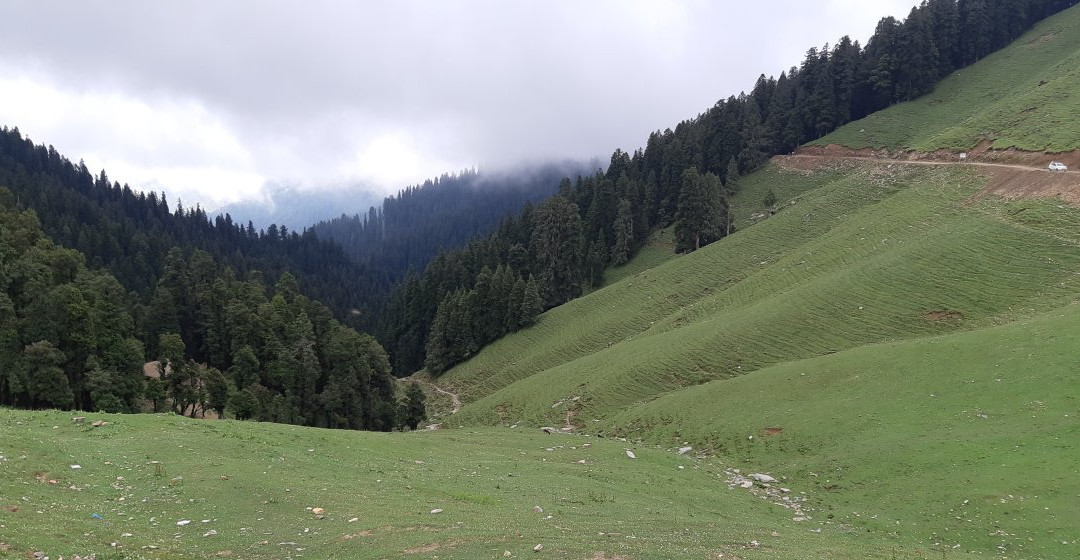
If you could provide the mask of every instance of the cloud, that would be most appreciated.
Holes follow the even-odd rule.
[[[807,48],[833,42],[845,33],[866,41],[880,15],[904,16],[916,0],[829,0],[823,4],[792,0],[762,3],[687,1],[506,2],[490,0],[435,2],[412,0],[359,2],[307,1],[168,1],[116,0],[106,3],[13,0],[5,5],[6,35],[0,50],[0,123],[18,127],[37,141],[53,144],[63,153],[107,168],[112,178],[145,187],[163,186],[218,202],[253,196],[265,182],[297,183],[311,187],[364,181],[389,191],[445,171],[550,158],[588,158],[642,145],[648,133],[700,113],[721,98],[750,88],[759,73],[775,74],[800,61]]]

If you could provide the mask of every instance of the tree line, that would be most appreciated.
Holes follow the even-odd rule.
[[[399,403],[387,355],[374,338],[338,323],[327,307],[300,294],[295,277],[284,272],[270,291],[258,270],[242,278],[202,250],[173,248],[166,255],[162,275],[148,301],[127,290],[107,271],[89,269],[81,252],[58,246],[44,235],[35,211],[17,209],[16,197],[8,189],[0,189],[0,352],[0,405],[138,413],[145,406],[190,415],[210,411],[242,418],[336,428],[388,430],[407,425],[414,427],[423,419],[423,394],[414,389]],[[156,370],[144,378],[144,363],[149,356],[158,362]]]
[[[899,102],[928,93],[940,79],[1008,44],[1040,19],[1077,3],[1073,0],[927,0],[911,10],[905,21],[883,17],[865,47],[845,36],[832,47],[810,48],[802,62],[774,78],[761,75],[751,92],[721,100],[704,113],[648,137],[645,147],[630,154],[616,149],[605,172],[562,182],[556,195],[504,221],[491,235],[435,257],[420,276],[411,276],[399,284],[374,332],[389,352],[398,375],[425,367],[437,374],[468,358],[485,344],[530,322],[489,322],[492,310],[513,309],[504,290],[489,290],[490,277],[501,268],[503,277],[536,283],[542,310],[561,304],[602,282],[604,267],[625,263],[640,247],[652,229],[674,225],[675,251],[693,251],[732,232],[729,201],[738,184],[738,177],[764,164],[773,155],[785,153],[842,125]]]

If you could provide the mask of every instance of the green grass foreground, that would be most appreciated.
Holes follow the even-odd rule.
[[[792,521],[791,511],[726,485],[725,466],[718,459],[679,455],[669,449],[580,435],[546,434],[534,429],[491,429],[379,434],[231,421],[204,421],[165,415],[91,415],[110,423],[98,428],[73,424],[71,413],[3,410],[0,418],[0,557],[25,558],[38,550],[54,558],[96,553],[98,558],[507,558],[595,558],[826,558],[890,558],[923,554],[879,537],[869,544],[845,526]],[[321,520],[309,509],[317,507],[326,509]]]

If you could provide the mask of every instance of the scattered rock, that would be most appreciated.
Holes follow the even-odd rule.
[[[213,536],[218,534],[216,530],[212,529],[203,534],[203,538]]]
[[[437,508],[435,509],[433,509],[429,512],[432,514],[439,514],[443,512],[443,509]]]
[[[578,464],[586,464],[586,460],[584,459],[582,459],[577,461]]]
[[[72,469],[80,469],[82,468],[81,465],[77,464],[74,464],[70,465],[71,470]]]
[[[133,534],[129,532],[126,532],[119,535],[123,538],[132,537],[133,535]]]
[[[751,479],[758,482],[765,483],[774,483],[778,481],[769,475],[758,473],[753,473],[747,476]]]
[[[536,513],[543,513],[544,510],[543,509],[541,506],[537,505],[538,506],[534,506],[533,511]]]
[[[508,550],[504,550],[503,557],[508,558],[512,557],[514,555]]]
[[[101,427],[106,426],[110,423],[109,422],[100,420],[96,421],[93,421],[91,424],[92,427]]]
[[[545,547],[541,544],[538,544],[533,548],[534,552],[540,552]]]
[[[72,419],[74,424],[82,424],[86,421],[86,417],[78,416],[80,417],[73,417]]]
[[[630,450],[626,450],[625,452],[627,457],[631,459],[636,459],[636,455]]]
[[[799,515],[800,516],[796,516],[791,519],[795,522],[800,522],[807,521],[809,518],[805,516]]]
[[[748,489],[748,488],[752,488],[754,485],[753,481],[749,480],[744,480],[740,483],[740,487]]]
[[[176,523],[177,526],[183,526],[187,525],[191,523],[191,521],[187,519],[183,519],[185,520],[181,520]]]
[[[687,453],[693,449],[691,446],[683,446],[685,447],[680,447],[678,450],[678,455],[683,455]]]
[[[350,518],[347,522],[349,523],[353,523],[357,521],[358,521],[358,517],[352,517],[354,518]]]
[[[315,515],[324,515],[325,513],[325,509],[320,507],[315,507],[310,511]]]

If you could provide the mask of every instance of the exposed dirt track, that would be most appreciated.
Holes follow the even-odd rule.
[[[985,173],[989,182],[980,193],[1000,196],[1008,199],[1029,198],[1056,198],[1073,206],[1080,207],[1080,150],[1056,154],[1011,150],[992,150],[985,142],[968,153],[966,160],[960,161],[960,153],[942,150],[931,152],[893,151],[882,149],[853,149],[835,145],[802,147],[793,155],[776,157],[777,163],[792,170],[810,171],[845,161],[857,161],[938,166],[959,165],[974,167]],[[1050,161],[1061,161],[1071,168],[1066,172],[1051,172],[1046,167]]]
[[[430,386],[437,392],[446,395],[450,397],[452,402],[452,408],[449,414],[453,414],[457,413],[460,409],[462,405],[461,401],[457,394],[451,392],[443,389],[437,385],[433,384]]]

